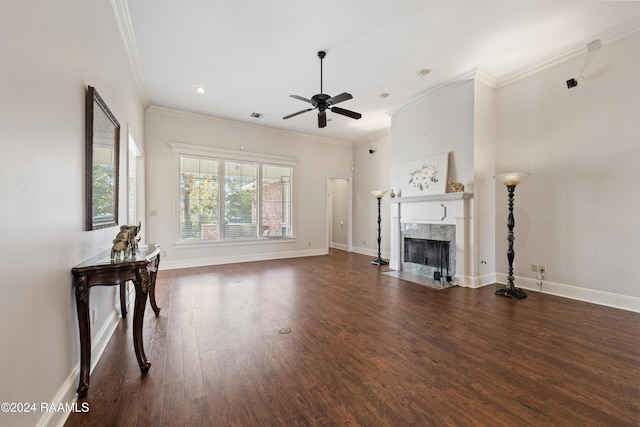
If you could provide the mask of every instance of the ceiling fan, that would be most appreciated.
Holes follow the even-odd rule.
[[[334,106],[336,104],[354,98],[351,94],[344,92],[334,97],[323,93],[322,76],[322,62],[327,53],[323,51],[319,51],[317,54],[321,61],[320,68],[320,75],[321,79],[320,84],[320,93],[315,95],[310,99],[305,98],[297,95],[290,95],[290,97],[309,103],[314,107],[299,111],[282,118],[284,119],[288,119],[303,113],[316,109],[318,109],[318,127],[323,129],[326,125],[326,110],[355,119],[359,119],[363,116],[359,113]]]

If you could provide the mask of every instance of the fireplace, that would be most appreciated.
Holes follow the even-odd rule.
[[[471,258],[467,222],[467,199],[472,195],[465,193],[448,193],[440,195],[396,198],[392,203],[392,214],[390,267],[393,271],[389,275],[428,286],[440,288],[456,285],[467,286],[469,282],[468,273],[468,264]]]
[[[449,241],[411,238],[404,237],[404,262],[410,262],[447,270],[449,269]]]
[[[443,287],[452,285],[455,274],[456,257],[455,248],[455,238],[456,230],[454,225],[410,223],[402,223],[401,228],[401,270],[406,273],[415,275],[429,280],[431,286]]]

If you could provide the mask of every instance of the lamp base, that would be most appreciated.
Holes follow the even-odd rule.
[[[384,265],[388,265],[388,262],[380,258],[372,261],[371,262],[372,265],[377,265],[379,266]]]
[[[515,299],[521,299],[527,297],[527,296],[526,292],[519,288],[503,288],[496,291],[495,294],[496,295],[509,297]]]

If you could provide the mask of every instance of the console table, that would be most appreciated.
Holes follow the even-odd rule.
[[[72,272],[75,286],[76,304],[80,337],[80,367],[79,384],[77,392],[80,397],[86,396],[88,390],[91,359],[91,338],[89,316],[89,293],[91,287],[120,285],[120,298],[122,318],[126,317],[126,294],[125,285],[127,281],[133,281],[135,288],[135,300],[133,326],[133,339],[135,352],[140,369],[143,374],[147,372],[151,365],[144,352],[142,335],[144,314],[148,293],[150,297],[150,303],[156,315],[161,311],[155,300],[155,282],[160,259],[160,246],[156,244],[140,245],[134,258],[122,260],[111,260],[109,250],[72,268]]]

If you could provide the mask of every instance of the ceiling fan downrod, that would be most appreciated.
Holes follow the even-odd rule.
[[[320,71],[320,94],[323,94],[323,60],[326,55],[326,52],[324,51],[319,51],[317,54],[317,55],[320,59],[321,63],[320,66],[321,70]]]

